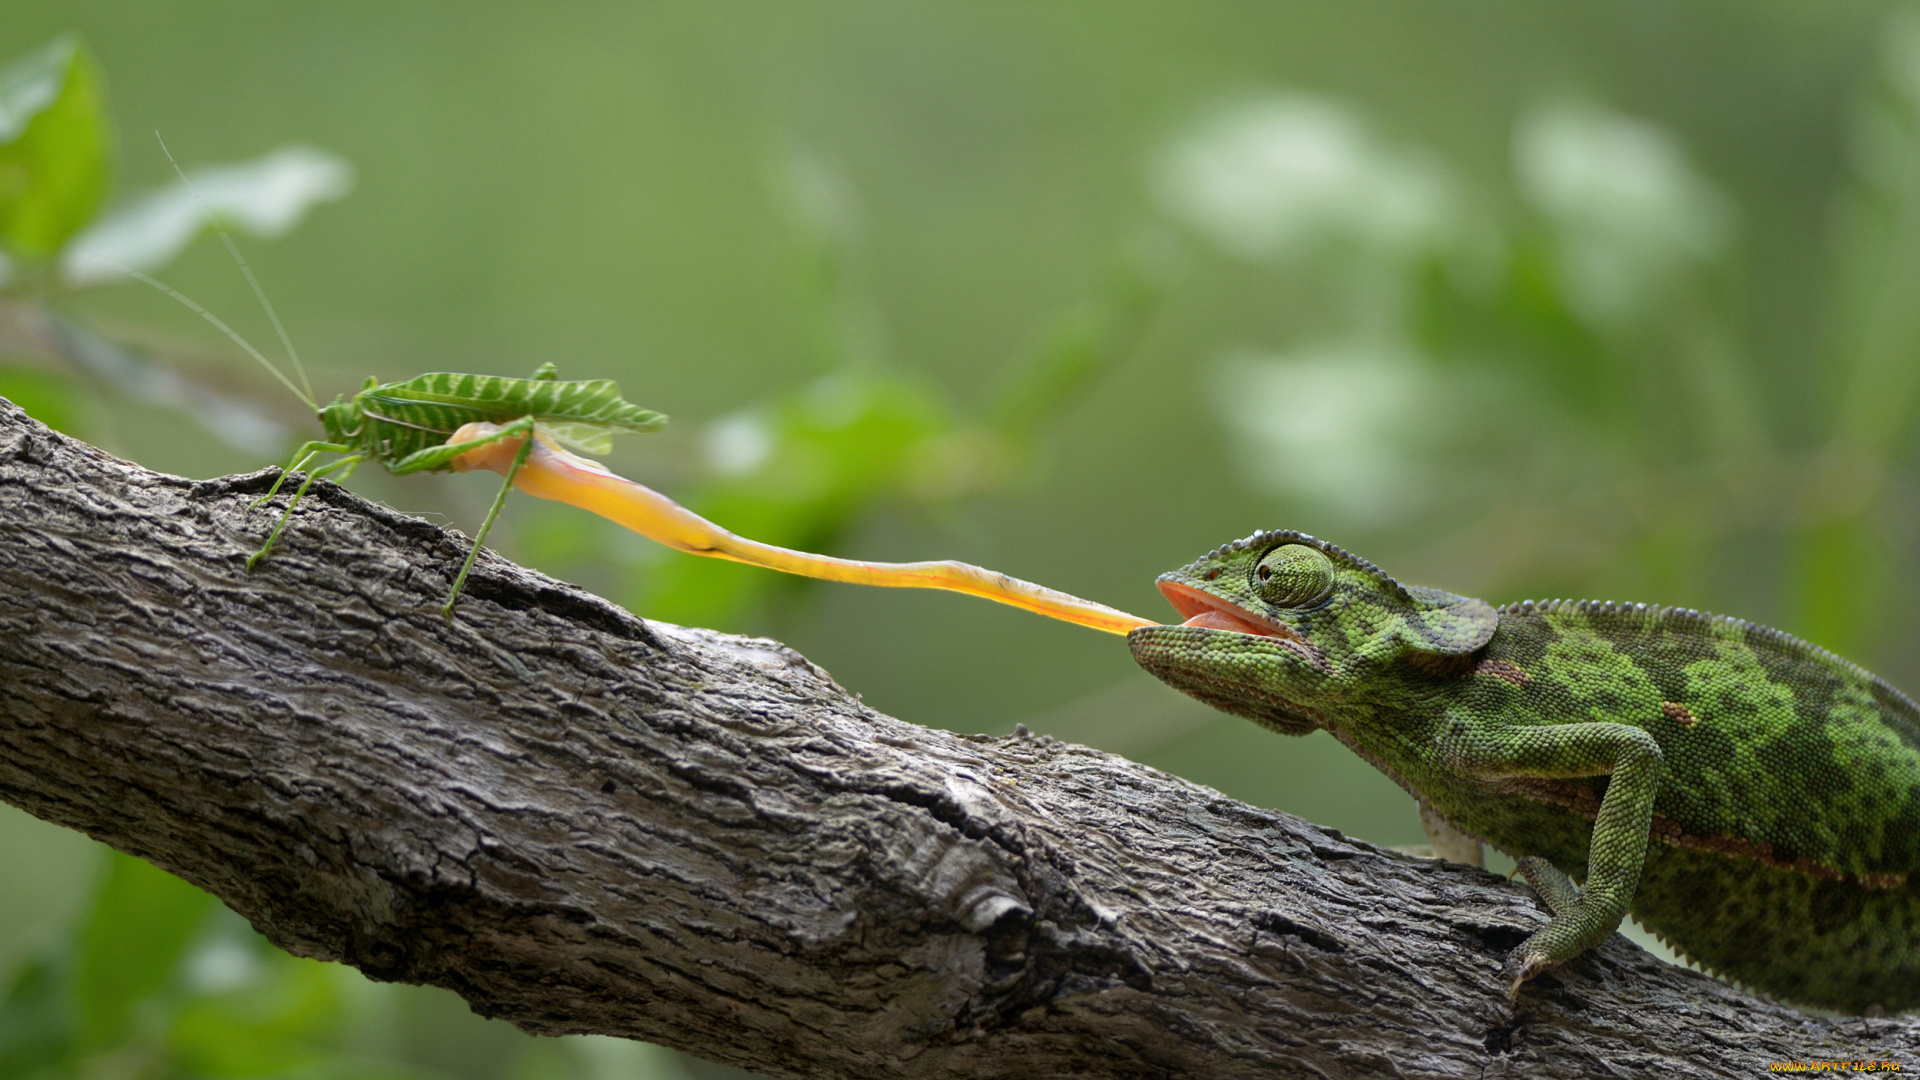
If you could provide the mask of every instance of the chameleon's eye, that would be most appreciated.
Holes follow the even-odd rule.
[[[1276,548],[1261,559],[1254,571],[1254,586],[1261,598],[1276,606],[1295,608],[1308,606],[1322,600],[1332,588],[1333,572],[1329,560],[1318,550],[1302,545],[1290,544]]]

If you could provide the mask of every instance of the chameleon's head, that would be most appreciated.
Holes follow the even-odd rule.
[[[1466,656],[1489,640],[1499,619],[1487,603],[1434,590],[1401,585],[1367,561],[1303,533],[1276,531],[1259,533],[1214,550],[1188,566],[1162,575],[1156,584],[1185,622],[1135,629],[1127,639],[1137,661],[1151,673],[1195,698],[1287,733],[1302,734],[1321,724],[1325,709],[1365,688],[1369,675],[1411,655],[1436,658]]]

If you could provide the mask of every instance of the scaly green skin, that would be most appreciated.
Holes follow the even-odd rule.
[[[1508,958],[1513,989],[1545,967],[1571,959],[1612,933],[1627,912],[1707,969],[1784,999],[1849,1011],[1920,1007],[1920,710],[1899,691],[1853,664],[1771,628],[1688,610],[1583,601],[1528,602],[1504,607],[1398,583],[1364,560],[1299,532],[1266,532],[1229,544],[1160,579],[1161,589],[1192,624],[1133,630],[1128,641],[1140,665],[1186,694],[1289,735],[1323,727],[1460,828],[1513,855],[1555,916]]]

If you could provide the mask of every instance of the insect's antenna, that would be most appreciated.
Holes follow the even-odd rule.
[[[308,376],[287,331],[251,268],[218,218],[202,203],[202,210],[209,224],[213,227],[241,271],[275,330],[305,391],[300,397],[312,408],[314,404],[314,397]],[[192,184],[156,130],[155,135],[165,156],[188,191],[193,192]],[[194,193],[196,203],[199,197]]]
[[[128,275],[168,295],[200,316],[221,331],[261,364],[311,409],[316,409],[317,405],[309,392],[305,392],[269,361],[255,347],[223,321],[186,295],[140,271],[129,268],[122,268]]]

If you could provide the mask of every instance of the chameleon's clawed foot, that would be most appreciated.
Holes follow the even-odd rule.
[[[1550,961],[1524,944],[1511,953],[1503,967],[1503,977],[1510,979],[1507,995],[1509,1000],[1516,1000],[1523,984],[1550,966]]]

